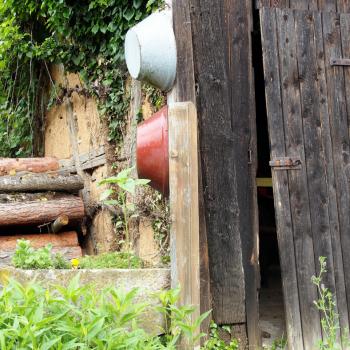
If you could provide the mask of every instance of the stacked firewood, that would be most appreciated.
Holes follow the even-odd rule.
[[[78,193],[84,186],[82,178],[78,175],[73,175],[69,173],[60,171],[59,161],[55,158],[48,157],[44,158],[24,158],[16,159],[0,158],[0,265],[8,265],[16,248],[16,241],[22,238],[30,240],[34,248],[42,247],[51,242],[54,252],[59,252],[68,259],[79,257],[82,253],[78,240],[77,230],[80,226],[85,213],[83,202]]]

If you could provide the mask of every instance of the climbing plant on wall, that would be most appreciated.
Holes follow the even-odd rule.
[[[67,71],[79,74],[88,92],[98,99],[101,114],[109,121],[110,139],[116,142],[120,141],[123,130],[123,121],[128,105],[128,95],[125,87],[126,71],[124,61],[123,42],[127,30],[155,10],[162,6],[164,0],[0,0],[0,156],[22,156],[40,152],[34,132],[43,128],[44,124],[45,100],[42,93],[50,82],[49,73],[49,63],[62,63]]]

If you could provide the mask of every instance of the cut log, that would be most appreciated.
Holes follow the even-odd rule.
[[[81,247],[78,246],[74,247],[58,247],[51,249],[54,254],[58,253],[62,255],[68,261],[74,258],[80,258],[82,255],[82,251]],[[1,249],[0,254],[0,267],[9,266],[13,265],[12,264],[11,260],[15,250],[3,251]]]
[[[49,171],[55,171],[59,169],[59,162],[57,158],[51,157],[47,157],[43,158],[16,158],[18,159],[10,158],[0,158],[0,175],[5,175],[9,174],[13,171],[17,172],[18,171],[27,171],[37,173],[41,173]]]
[[[61,215],[52,223],[51,228],[51,232],[53,233],[57,233],[62,229],[69,224],[69,217],[66,215]]]
[[[0,192],[24,192],[53,191],[76,192],[84,188],[84,184],[82,178],[78,175],[73,175],[65,176],[57,173],[43,174],[27,173],[25,174],[18,174],[13,176],[9,175],[0,177]]]
[[[0,236],[0,247],[1,251],[10,251],[16,249],[17,240],[22,239],[28,240],[31,242],[31,246],[35,248],[45,247],[48,244],[52,244],[53,248],[57,248],[64,247],[62,248],[72,247],[76,247],[79,245],[78,240],[77,233],[73,231],[68,232],[64,232],[59,234],[28,234],[5,236]]]
[[[49,193],[40,193],[38,194],[22,194],[8,195],[0,194],[0,226],[11,226],[32,225],[51,224],[52,221],[56,220],[59,215],[67,215],[70,222],[80,221],[85,215],[83,200],[81,198],[73,195],[68,195]]]

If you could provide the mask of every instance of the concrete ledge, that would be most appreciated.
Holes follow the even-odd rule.
[[[134,288],[139,288],[139,293],[137,298],[137,302],[150,302],[155,303],[155,300],[149,296],[155,292],[170,288],[170,269],[113,269],[79,270],[23,270],[10,267],[0,268],[0,288],[9,278],[13,278],[18,281],[24,284],[30,281],[35,280],[45,287],[59,285],[64,287],[68,285],[71,279],[79,272],[81,284],[92,284],[99,290],[109,286],[113,286],[117,288],[122,288],[128,291]],[[153,310],[147,309],[141,323],[145,330],[154,334],[161,334],[160,329],[164,328],[164,320],[162,316]]]

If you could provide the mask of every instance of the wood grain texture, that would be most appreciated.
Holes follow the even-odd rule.
[[[349,67],[331,67],[331,58],[345,58],[350,52],[348,37],[350,26],[350,15],[328,12],[320,13],[307,11],[273,10],[265,9],[261,11],[267,106],[272,157],[276,156],[276,151],[286,155],[300,158],[302,165],[301,170],[285,170],[285,175],[273,171],[275,176],[287,176],[288,180],[283,183],[289,193],[289,205],[286,198],[280,200],[284,191],[278,180],[274,182],[277,221],[287,213],[292,221],[281,226],[278,222],[279,239],[283,284],[293,268],[284,269],[286,261],[291,264],[290,257],[284,254],[283,242],[290,238],[280,234],[290,224],[293,241],[287,245],[294,245],[294,250],[298,291],[283,288],[287,313],[287,332],[295,331],[295,319],[288,317],[289,301],[292,295],[298,303],[293,309],[300,311],[302,344],[296,345],[290,339],[289,348],[294,349],[314,349],[318,341],[322,336],[318,311],[312,305],[314,300],[318,298],[316,289],[310,284],[310,277],[319,271],[318,257],[323,256],[327,258],[327,274],[322,281],[333,293],[337,306],[336,312],[340,314],[340,323],[343,331],[349,327],[348,305],[349,295],[349,239],[348,230],[350,225],[348,213],[350,208],[349,171],[350,167],[349,130],[349,105],[347,94],[350,90],[348,85]],[[277,91],[281,91],[280,96],[272,93]],[[273,38],[272,32],[277,32],[277,37]],[[342,338],[339,331],[338,342]],[[288,339],[293,338],[288,334]]]
[[[173,0],[172,8],[173,18],[173,24],[177,47],[177,75],[175,85],[170,95],[171,101],[169,102],[183,102],[190,101],[196,103],[194,72],[193,47],[192,36],[192,27],[190,15],[190,5],[188,0]]]
[[[256,0],[256,8],[269,7],[288,8],[298,10],[307,10],[329,12],[335,12],[344,13],[350,12],[350,0]]]
[[[247,177],[237,176],[237,190],[239,210],[246,215],[240,215],[240,230],[242,246],[242,255],[244,271],[246,301],[245,299],[247,329],[249,346],[257,348],[261,346],[261,334],[259,324],[259,314],[258,291],[260,282],[259,257],[259,245],[258,241],[259,227],[256,178],[257,168],[257,144],[254,75],[252,55],[253,10],[251,1],[243,1],[239,2],[225,1],[224,10],[225,15],[224,22],[228,24],[228,29],[226,53],[228,61],[228,83],[230,88],[231,118],[234,131],[233,135],[236,143],[236,163],[239,174],[247,174]],[[233,330],[239,328],[233,326]]]
[[[255,178],[248,176],[254,172],[256,152],[255,147],[255,129],[252,124],[255,120],[252,67],[251,58],[251,1],[226,1],[220,2],[190,0],[191,16],[198,113],[199,117],[200,140],[204,196],[211,277],[211,287],[213,303],[213,317],[218,324],[248,323],[251,347],[259,343],[260,336],[257,325],[257,275],[256,227],[254,213],[254,204]]]
[[[192,30],[190,14],[190,5],[188,0],[175,0],[172,2],[173,24],[177,47],[177,74],[174,88],[168,96],[168,102],[185,102],[190,101],[196,105],[195,81],[194,72],[193,50],[192,39]],[[204,201],[200,150],[198,146],[198,161],[199,207],[200,255],[200,309],[202,313],[212,309],[210,284],[208,246],[207,239],[207,233],[205,217],[205,206]],[[208,333],[209,326],[211,317],[209,317],[201,324],[201,331]],[[198,133],[198,140],[200,136]]]
[[[83,188],[84,188],[84,183],[79,175],[71,175],[67,176],[56,174],[40,174],[28,173],[23,175],[8,176],[4,176],[0,177],[0,192],[25,192],[54,191],[73,192],[77,192]]]
[[[27,199],[28,195],[27,194],[20,197],[8,196],[6,202],[3,197],[0,203],[0,226],[21,225],[31,225],[35,224],[39,225],[53,221],[60,215],[67,215],[70,221],[72,222],[83,219],[85,213],[83,202],[80,197],[69,195],[57,195],[52,198],[48,198],[46,194],[40,195],[35,199],[33,198]]]
[[[316,52],[317,74],[319,93],[320,124],[323,146],[325,153],[325,165],[327,177],[327,184],[329,200],[329,218],[332,241],[332,245],[334,266],[334,272],[336,287],[336,293],[337,305],[339,314],[341,330],[349,329],[349,320],[343,262],[342,244],[340,234],[339,219],[335,179],[334,166],[333,151],[328,101],[327,95],[328,91],[326,73],[326,67],[329,68],[328,62],[325,62],[324,39],[322,24],[323,20],[320,14],[317,13],[315,23],[315,34]],[[344,50],[348,46],[344,42]],[[344,18],[350,18],[346,14]]]
[[[337,7],[337,0],[319,0],[318,9],[322,11],[329,12],[331,11],[334,12],[338,10]]]
[[[350,293],[350,255],[347,253],[350,248],[350,237],[348,233],[350,225],[349,210],[349,179],[345,170],[349,167],[349,157],[350,153],[349,146],[349,118],[347,104],[345,73],[349,68],[337,67],[331,67],[328,63],[332,57],[343,57],[340,20],[339,14],[323,14],[324,57],[326,69],[327,89],[327,97],[332,145],[334,174],[335,178],[335,186],[337,197],[340,236],[343,253],[344,274],[348,305],[349,309]],[[346,32],[342,34],[347,37],[349,33]]]
[[[303,283],[299,285],[299,290],[304,336],[304,349],[313,349],[322,336],[319,311],[309,307],[318,296],[315,287],[310,284],[311,277],[319,270],[318,257],[325,256],[329,263],[329,274],[324,281],[331,290],[335,291],[333,260],[329,221],[329,204],[326,170],[324,166],[325,158],[320,129],[319,92],[316,61],[316,47],[314,39],[315,34],[314,27],[315,18],[311,12],[295,12],[295,30],[289,34],[297,37],[297,47],[296,54],[298,66],[301,112],[294,116],[295,126],[301,130],[301,139],[300,145],[303,150],[302,160],[303,164],[300,176],[305,183],[303,191],[306,201],[305,206],[299,209],[309,217],[310,226],[305,227],[305,221],[300,214],[294,217],[300,219],[300,236],[295,233],[295,237],[299,236],[300,254],[297,259],[304,268],[305,272]]]
[[[284,298],[286,319],[288,344],[291,349],[303,349],[303,337],[300,310],[299,301],[298,284],[296,262],[296,256],[293,233],[293,225],[291,213],[291,204],[288,187],[289,183],[289,178],[287,172],[283,171],[272,171],[276,215],[277,229]],[[266,9],[262,9],[260,13],[261,15],[261,30],[263,50],[266,100],[269,130],[280,130],[280,132],[270,132],[271,158],[286,156],[286,149],[284,131],[282,90],[279,66],[277,21],[276,16],[276,12]]]
[[[191,18],[192,22],[195,68],[195,75],[199,90],[197,105],[199,113],[200,140],[204,194],[211,278],[211,287],[213,303],[213,318],[219,324],[225,324],[244,323],[246,319],[245,298],[245,286],[239,216],[239,210],[237,195],[237,166],[235,166],[233,150],[236,146],[233,136],[232,129],[231,97],[229,88],[227,46],[229,39],[227,35],[228,28],[223,26],[224,21],[221,2],[215,5],[210,1],[195,1],[190,2],[192,9]]]
[[[173,287],[180,285],[181,289],[180,300],[180,305],[192,305],[197,308],[191,317],[193,321],[200,315],[200,269],[199,246],[199,222],[198,173],[197,116],[195,107],[193,103],[189,102],[185,103],[176,103],[169,105],[169,149],[170,161],[169,165],[170,175],[169,181],[170,187],[171,244],[177,248],[172,250],[171,269]],[[184,338],[182,342],[182,348],[188,348],[189,345]]]
[[[169,102],[183,102],[190,101],[196,104],[194,69],[192,38],[192,29],[191,24],[189,2],[186,0],[175,0],[172,2],[173,12],[173,22],[174,30],[177,46],[177,74],[174,88],[168,96]],[[200,156],[200,150],[198,147],[198,162],[199,202],[199,216],[200,238],[200,278],[201,282],[200,289],[200,308],[202,314],[212,308],[211,301],[210,287],[209,264],[206,225],[205,218],[201,167]],[[204,321],[201,327],[202,331],[207,332],[209,327],[210,317]]]
[[[350,1],[348,0],[338,0],[337,3],[337,11],[341,13],[349,13],[350,11]]]

